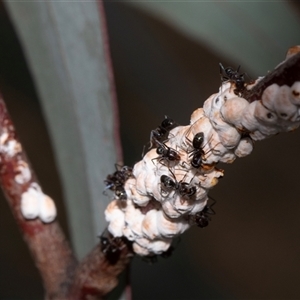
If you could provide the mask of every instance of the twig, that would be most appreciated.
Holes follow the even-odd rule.
[[[252,88],[248,90],[246,90],[242,93],[242,97],[251,102],[256,101],[254,100],[260,99],[265,89],[269,86],[275,83],[280,86],[284,85],[291,86],[295,82],[300,80],[300,52],[299,52],[281,64],[271,72],[268,74]]]
[[[75,279],[72,285],[70,296],[70,299],[100,299],[109,292],[117,285],[118,281],[117,277],[122,272],[129,262],[132,255],[131,249],[124,244],[120,252],[116,263],[111,263],[103,253],[100,245],[96,246],[91,253],[87,256],[76,270]]]
[[[25,219],[21,211],[21,204],[22,196],[32,184],[37,184],[36,178],[28,160],[17,137],[15,129],[6,108],[5,104],[0,94],[0,141],[1,145],[0,150],[0,177],[2,188],[10,205],[13,214],[22,233],[23,237],[29,248],[33,257],[35,263],[41,274],[46,292],[47,299],[91,299],[90,296],[98,299],[113,289],[118,283],[117,277],[124,269],[128,264],[131,254],[131,249],[124,244],[116,263],[110,263],[102,252],[98,244],[79,266],[57,221],[46,223],[37,218],[31,220]],[[30,175],[23,175],[20,166],[26,166],[30,171]],[[9,150],[8,143],[11,147]]]
[[[33,183],[37,184],[37,181],[24,152],[21,145],[18,140],[12,121],[9,116],[4,102],[0,94],[0,124],[1,148],[0,177],[2,188],[25,240],[30,250],[36,265],[39,270],[43,280],[48,299],[60,299],[65,298],[68,292],[68,287],[72,281],[74,270],[77,264],[67,241],[57,221],[47,224],[43,223],[40,219],[28,220],[23,217],[20,206],[22,196],[27,190],[29,186]],[[30,175],[22,176],[22,169],[19,167],[26,165],[30,171]],[[3,148],[9,144],[15,148],[3,152]]]

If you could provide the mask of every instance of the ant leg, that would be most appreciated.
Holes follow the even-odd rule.
[[[146,146],[144,144],[141,158],[143,159],[143,158],[145,154],[145,152]],[[150,149],[149,147],[148,150]]]
[[[219,63],[219,67],[221,79],[221,81],[223,81],[222,78],[223,78],[223,74],[227,73],[225,71],[224,65],[223,67],[222,63]]]
[[[180,164],[182,168],[190,170],[188,169],[191,169],[191,166],[185,161],[182,161]]]

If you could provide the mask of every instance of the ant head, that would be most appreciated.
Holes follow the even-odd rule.
[[[241,76],[240,74],[238,78],[236,78],[235,83],[236,81],[236,85],[238,85],[242,84],[243,86],[244,82],[244,78],[243,73]]]
[[[196,194],[197,189],[196,186],[190,186],[190,184],[188,183],[185,182],[181,183],[183,189],[182,189],[186,196],[190,197]]]
[[[100,236],[100,239],[102,246],[105,246],[109,244],[109,239],[106,237]]]
[[[209,223],[209,219],[208,217],[204,215],[200,215],[196,220],[196,222],[197,226],[202,227],[200,228],[207,227]]]
[[[228,67],[225,69],[225,73],[230,76],[231,75],[235,73],[234,69],[230,67]]]
[[[122,172],[132,172],[133,168],[128,166],[123,166],[121,169]]]
[[[122,187],[124,186],[117,186],[115,191],[115,195],[118,197],[120,198],[118,199],[126,200],[127,198],[127,196],[124,188]]]

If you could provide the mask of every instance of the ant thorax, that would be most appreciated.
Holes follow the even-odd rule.
[[[185,171],[181,169],[174,168],[172,172],[169,168],[168,173],[161,175],[160,179],[160,183],[162,200],[173,198],[175,202],[179,200],[182,203],[189,201],[191,202],[203,197],[206,192],[201,186],[197,177],[197,172],[193,170]]]
[[[153,147],[158,147],[159,145],[159,143],[166,143],[169,139],[170,131],[178,126],[178,125],[174,120],[167,116],[165,116],[165,118],[157,128],[153,130],[151,130],[150,137],[150,142],[149,140],[150,145],[149,149],[151,149]]]

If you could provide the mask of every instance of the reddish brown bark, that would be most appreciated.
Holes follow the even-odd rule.
[[[20,210],[20,202],[22,193],[26,191],[29,185],[34,182],[37,182],[33,171],[31,169],[31,177],[29,181],[21,184],[16,181],[15,177],[18,173],[18,164],[22,161],[30,165],[23,150],[15,152],[15,155],[9,155],[4,151],[0,151],[0,179],[3,190],[24,238],[31,252],[36,265],[39,270],[42,277],[47,295],[48,299],[55,299],[64,298],[68,292],[68,288],[72,280],[74,270],[77,264],[67,241],[58,223],[55,221],[49,224],[45,224],[38,219],[32,220],[26,220],[23,216]],[[0,94],[0,136],[6,131],[8,135],[4,144],[12,140],[18,141],[14,127],[6,109],[6,106]]]
[[[110,262],[104,254],[102,253],[100,245],[96,246],[89,255],[85,258],[76,271],[75,277],[70,294],[70,299],[100,299],[114,288],[118,284],[117,276],[122,272],[132,256],[132,253],[124,242],[122,250],[120,250],[118,257],[115,263]]]
[[[295,81],[300,81],[300,52],[299,52],[293,56],[289,59],[280,65],[271,72],[266,75],[263,79],[250,90],[246,90],[242,93],[242,97],[246,99],[250,102],[256,101],[256,100],[260,99],[265,89],[269,86],[275,83],[280,86],[285,85],[292,86]],[[295,47],[297,51],[300,51],[300,47]]]
[[[42,277],[46,293],[47,299],[97,299],[109,292],[117,285],[117,277],[124,269],[130,261],[131,252],[125,242],[123,245],[116,263],[111,263],[101,251],[100,245],[96,246],[88,256],[87,256],[79,266],[57,221],[47,224],[44,223],[38,219],[32,220],[26,220],[23,216],[20,209],[21,195],[27,190],[31,183],[37,182],[33,170],[31,170],[31,179],[25,183],[21,184],[15,181],[15,177],[18,173],[17,167],[20,161],[25,162],[30,165],[23,150],[17,152],[13,156],[6,154],[5,151],[0,151],[0,179],[2,187],[24,239],[30,250],[34,261]],[[12,140],[19,142],[13,125],[1,95],[0,96],[0,138],[4,131],[8,133],[5,143]]]

